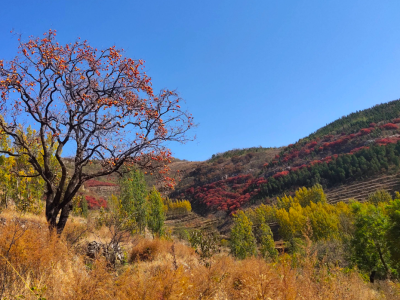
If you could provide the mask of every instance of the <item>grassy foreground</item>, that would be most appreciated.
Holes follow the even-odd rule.
[[[237,260],[226,253],[215,255],[209,265],[203,264],[194,250],[180,242],[156,239],[145,239],[135,236],[127,238],[124,244],[127,262],[114,268],[107,265],[105,259],[101,256],[93,260],[87,258],[85,245],[88,241],[97,240],[106,241],[109,237],[106,228],[88,230],[88,226],[76,217],[69,223],[61,238],[50,235],[43,217],[31,216],[14,216],[12,211],[5,211],[0,216],[0,299],[185,299],[372,299],[400,299],[400,284],[386,280],[371,284],[356,271],[346,271],[337,267],[318,262],[314,255],[305,249],[306,256],[280,255],[277,262],[270,262],[257,258]]]

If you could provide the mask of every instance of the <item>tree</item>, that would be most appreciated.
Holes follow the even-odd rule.
[[[148,208],[149,206],[148,215],[148,219],[147,223],[148,227],[152,233],[159,236],[163,235],[164,231],[164,225],[165,217],[164,206],[163,201],[159,192],[153,186],[153,190],[149,193],[148,198]]]
[[[252,231],[253,224],[243,211],[239,211],[238,213],[234,215],[234,224],[231,231],[231,243],[230,245],[232,254],[239,259],[243,259],[247,257],[255,255],[257,249],[256,244],[256,240]]]
[[[377,205],[382,202],[387,203],[392,200],[392,198],[390,194],[385,190],[378,190],[368,196],[368,202],[372,204]]]
[[[262,223],[259,229],[260,245],[260,251],[261,255],[265,258],[270,258],[275,259],[278,255],[278,251],[276,250],[272,232],[268,224],[264,223]]]
[[[32,38],[25,43],[19,39],[19,52],[14,60],[7,62],[0,60],[0,113],[7,117],[0,121],[0,129],[9,136],[19,152],[2,148],[1,153],[16,157],[24,156],[34,169],[36,174],[26,176],[40,176],[45,183],[46,217],[50,228],[56,228],[59,235],[63,230],[72,207],[72,199],[85,181],[117,172],[122,172],[122,166],[129,164],[155,171],[166,180],[170,179],[165,174],[167,165],[170,160],[170,151],[164,147],[165,142],[175,141],[184,142],[188,140],[185,134],[193,125],[191,115],[181,109],[180,104],[181,100],[176,92],[164,89],[158,95],[154,94],[150,77],[143,71],[144,61],[123,57],[123,52],[114,47],[98,50],[90,46],[87,41],[78,41],[63,46],[56,41],[56,30],[50,30],[41,38]],[[65,147],[74,152],[74,167],[69,172],[60,154]],[[25,139],[20,129],[22,120],[38,130],[34,139]],[[57,164],[61,171],[59,175],[52,170],[50,160],[54,151]],[[102,165],[102,170],[92,170],[87,167],[93,160],[99,160]],[[37,152],[32,151],[32,143],[36,143],[41,149]]]
[[[133,169],[122,177],[120,182],[121,192],[121,204],[123,209],[130,215],[134,216],[136,222],[140,233],[143,233],[147,225],[148,211],[148,203],[146,198],[148,194],[146,184],[143,173],[139,170]]]
[[[396,196],[394,200],[390,201],[386,208],[390,221],[390,225],[387,236],[390,250],[391,250],[391,257],[396,266],[398,274],[396,275],[400,275],[400,217],[400,194],[396,191]]]
[[[390,225],[389,217],[385,213],[383,205],[376,206],[368,203],[362,204],[356,202],[352,204],[352,209],[355,215],[355,230],[352,241],[352,250],[353,248],[352,259],[354,263],[356,263],[359,268],[371,273],[371,281],[373,281],[376,272],[377,274],[389,276],[391,272],[390,259],[390,253],[387,236]]]

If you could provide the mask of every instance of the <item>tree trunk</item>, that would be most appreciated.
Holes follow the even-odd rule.
[[[76,186],[71,192],[67,190],[65,193],[60,193],[48,192],[46,195],[46,217],[49,227],[50,231],[53,231],[55,228],[58,235],[61,235],[64,229],[73,206],[72,200],[76,193],[79,188]],[[64,200],[66,203],[65,205],[63,204]]]
[[[374,282],[376,271],[375,270],[371,272],[370,277],[370,283],[374,283]]]
[[[59,220],[56,226],[58,235],[61,235],[62,231],[63,231],[69,216],[70,211],[72,210],[73,206],[72,201],[62,208],[60,215]]]

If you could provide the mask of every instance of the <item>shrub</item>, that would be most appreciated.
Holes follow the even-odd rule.
[[[160,240],[156,239],[155,240],[142,239],[132,248],[129,259],[130,264],[139,261],[150,261],[154,260],[157,256],[163,250],[162,247],[164,246]]]
[[[397,130],[398,128],[399,127],[395,124],[391,123],[386,123],[388,124],[385,124],[381,126],[383,129],[390,130]]]
[[[165,204],[165,210],[170,213],[172,214],[176,214],[181,215],[187,214],[192,211],[192,208],[190,202],[187,200],[180,200],[172,201],[168,198],[167,198],[164,200]]]
[[[105,199],[101,198],[97,200],[95,197],[88,195],[86,195],[85,198],[86,202],[87,200],[88,208],[90,209],[94,209],[107,208],[107,203]]]

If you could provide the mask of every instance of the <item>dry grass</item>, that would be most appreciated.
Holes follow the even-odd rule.
[[[322,264],[318,264],[314,256],[310,255],[306,258],[294,261],[290,256],[281,256],[277,263],[269,263],[257,258],[238,261],[227,255],[215,256],[210,267],[203,266],[191,248],[177,242],[157,240],[133,239],[129,253],[130,263],[117,269],[110,269],[102,258],[88,263],[83,254],[73,247],[69,247],[71,242],[66,238],[83,226],[78,222],[73,222],[68,225],[66,236],[61,238],[50,235],[46,227],[38,228],[34,222],[22,224],[8,219],[6,225],[0,225],[0,299],[15,299],[19,296],[23,296],[27,299],[39,299],[37,295],[50,299],[124,299],[260,299],[399,299],[400,287],[398,283],[383,281],[373,285],[365,282],[356,271],[346,273],[338,268],[330,268]],[[36,224],[45,224],[39,217]]]

